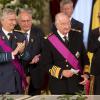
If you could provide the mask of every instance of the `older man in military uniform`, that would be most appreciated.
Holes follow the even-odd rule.
[[[40,65],[41,63],[43,67],[49,74],[49,87],[51,94],[74,94],[83,90],[85,84],[89,77],[87,71],[84,71],[84,67],[90,67],[88,66],[89,64],[88,57],[87,57],[85,48],[83,42],[81,34],[76,31],[70,31],[71,27],[70,20],[68,16],[64,13],[58,13],[55,18],[55,23],[57,30],[54,34],[53,31],[44,41],[45,45],[43,49],[43,53],[40,61]]]

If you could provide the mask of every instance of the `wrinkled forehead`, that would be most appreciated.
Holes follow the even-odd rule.
[[[59,17],[58,21],[62,22],[70,20],[69,19],[69,18],[65,16],[60,16],[62,17]]]
[[[70,24],[70,21],[68,17],[67,19],[64,15],[63,17],[59,18],[57,22],[58,25],[65,25],[66,23],[66,26]]]
[[[65,14],[61,14],[58,16],[58,20],[62,21],[65,20],[69,20],[69,17]]]

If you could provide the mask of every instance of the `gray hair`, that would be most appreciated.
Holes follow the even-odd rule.
[[[61,13],[57,13],[55,17],[55,26],[56,24],[56,27],[59,22],[60,19],[61,21],[63,15],[64,16],[69,17],[64,13],[60,12]]]
[[[0,19],[3,19],[9,15],[15,14],[16,16],[16,14],[15,10],[14,10],[10,8],[4,8],[0,16]]]
[[[64,5],[72,3],[73,4],[72,0],[61,0],[60,3],[60,8],[61,10]]]
[[[32,15],[32,10],[28,8],[20,8],[18,13],[18,17],[19,17],[21,13],[25,12],[29,14],[31,17]]]

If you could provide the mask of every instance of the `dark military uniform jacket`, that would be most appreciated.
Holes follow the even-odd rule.
[[[74,75],[73,77],[69,78],[62,77],[62,71],[65,69],[70,69],[73,67],[67,62],[66,62],[62,55],[58,52],[55,48],[48,40],[49,39],[45,39],[44,41],[45,45],[43,49],[43,52],[42,57],[40,63],[44,66],[41,68],[44,68],[47,72],[48,70],[49,76],[49,88],[52,94],[76,94],[74,93],[78,92],[83,89],[83,86],[78,84],[80,83],[78,82],[82,81],[79,73],[79,75]],[[69,34],[69,42],[67,46],[66,45],[60,37],[57,32],[55,33],[56,35],[63,44],[67,47],[80,63],[80,67],[81,66],[83,70],[84,68],[84,66],[89,64],[88,57],[87,57],[85,48],[83,42],[82,37],[79,33],[75,31],[71,31]],[[51,33],[50,37],[52,35]]]
[[[22,85],[21,78],[19,74],[19,73],[14,66],[11,61],[13,60],[11,53],[12,52],[4,52],[1,46],[0,47],[0,93],[5,93],[7,92],[14,93],[18,94],[16,93],[22,93]],[[24,40],[25,39],[23,35],[15,31],[13,31],[13,32],[12,44],[10,44],[10,42],[7,37],[2,30],[1,28],[0,30],[0,38],[10,47],[14,50],[16,48],[17,44],[17,42],[23,42]],[[15,56],[18,57],[18,56],[21,57],[20,55]]]

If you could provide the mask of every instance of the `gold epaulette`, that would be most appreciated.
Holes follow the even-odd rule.
[[[77,32],[81,33],[82,31],[77,29],[71,28],[71,30]]]
[[[89,52],[87,54],[89,59],[90,65],[85,65],[84,68],[84,72],[86,72],[90,73],[92,60],[93,56],[93,53]]]
[[[50,33],[43,38],[46,39],[52,35],[54,33]]]
[[[50,74],[55,77],[58,78],[59,78],[59,73],[61,69],[59,66],[55,66],[55,65],[50,69],[49,70]]]
[[[92,52],[88,52],[87,54],[89,59],[90,65],[91,67],[92,59],[94,54]]]

